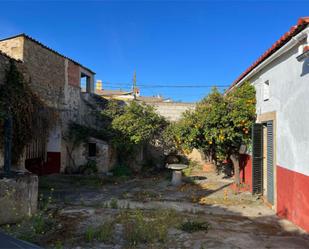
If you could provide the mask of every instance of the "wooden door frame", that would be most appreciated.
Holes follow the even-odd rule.
[[[277,152],[276,154],[277,148],[277,138],[276,140],[277,134],[277,122],[276,113],[275,111],[273,112],[269,112],[258,115],[257,116],[257,123],[265,123],[268,121],[272,121],[273,123],[273,156],[274,182],[274,203],[273,205],[268,202],[266,197],[265,199],[264,197],[264,201],[267,205],[268,206],[275,210],[277,209],[277,163]],[[265,177],[264,174],[264,168],[263,171],[263,177]],[[264,138],[264,132],[263,134],[263,140]]]

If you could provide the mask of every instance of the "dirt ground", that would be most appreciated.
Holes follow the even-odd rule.
[[[283,248],[292,249],[309,248],[309,238],[307,234],[286,220],[279,219],[272,210],[268,208],[258,199],[247,192],[237,194],[230,187],[232,180],[213,173],[196,172],[191,176],[186,178],[186,183],[179,187],[171,186],[170,181],[166,174],[155,175],[151,177],[137,178],[124,180],[105,177],[101,178],[95,177],[55,175],[40,178],[40,190],[42,194],[47,195],[52,191],[53,200],[49,208],[54,213],[53,218],[56,224],[52,230],[41,236],[39,244],[48,248],[96,248],[171,248],[209,249],[226,248]],[[125,223],[124,219],[128,217],[140,217],[144,225],[149,221],[153,222],[150,228],[143,228],[138,232],[146,233],[138,243],[132,242],[138,234],[134,234],[134,230],[128,230],[130,223]],[[188,232],[181,229],[181,224],[190,221],[207,222],[209,229],[193,232]],[[100,240],[93,236],[92,229],[111,221],[110,231],[105,229]],[[167,231],[164,227],[160,230],[155,226],[162,226],[167,222]],[[157,241],[151,237],[162,237],[162,241]],[[135,210],[142,210],[138,213],[132,214]],[[166,233],[160,235],[160,231]]]

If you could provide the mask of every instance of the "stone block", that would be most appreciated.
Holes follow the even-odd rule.
[[[3,224],[16,223],[22,221],[26,217],[32,215],[37,211],[38,191],[38,178],[36,175],[25,173],[26,174],[19,175],[13,178],[4,178],[0,179],[0,225]]]

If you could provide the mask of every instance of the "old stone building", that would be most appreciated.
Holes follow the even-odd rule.
[[[19,63],[27,73],[31,89],[35,93],[50,107],[54,108],[59,114],[59,119],[56,125],[51,132],[46,144],[39,144],[35,141],[27,146],[23,159],[20,163],[20,167],[35,168],[36,172],[41,174],[63,172],[68,165],[68,141],[64,139],[70,122],[74,122],[82,125],[94,127],[97,124],[91,116],[87,102],[94,93],[94,77],[95,73],[90,69],[42,44],[25,34],[21,34],[16,36],[0,40],[0,82],[3,82],[5,69],[10,57]],[[97,149],[98,157],[107,157],[109,147],[107,143],[105,147],[100,144]],[[46,159],[36,157],[34,151],[39,151],[33,147],[46,149]],[[87,155],[79,157],[76,163],[77,166],[85,162]],[[98,165],[99,171],[107,171],[110,165]],[[101,158],[97,158],[99,162],[105,161]],[[85,146],[87,147],[87,141]]]

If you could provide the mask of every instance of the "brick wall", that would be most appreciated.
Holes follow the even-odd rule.
[[[72,86],[79,87],[80,87],[80,69],[79,65],[76,64],[70,61],[68,61],[68,84]]]

